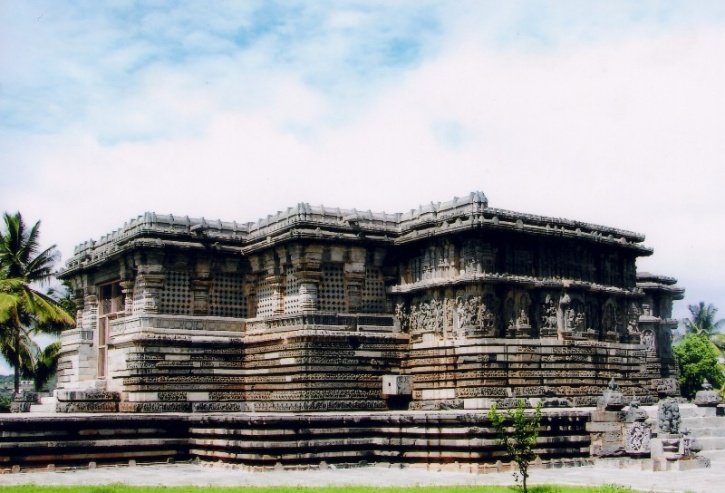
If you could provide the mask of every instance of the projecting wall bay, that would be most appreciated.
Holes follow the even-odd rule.
[[[291,332],[262,338],[254,337],[240,341],[230,337],[226,348],[221,339],[208,339],[201,345],[190,345],[188,339],[170,334],[141,337],[116,346],[111,374],[111,389],[123,389],[124,397],[117,407],[124,412],[171,412],[252,411],[383,410],[389,407],[382,394],[382,374],[400,373],[400,362],[407,354],[404,348],[408,340],[407,335],[367,334],[345,332],[296,330]]]
[[[480,340],[461,340],[414,344],[402,368],[404,373],[413,375],[414,379],[411,409],[468,408],[474,409],[489,406],[495,403],[500,406],[513,405],[518,398],[530,399],[530,405],[539,400],[550,406],[593,406],[612,377],[622,386],[625,395],[635,395],[645,403],[656,401],[656,389],[652,384],[652,374],[658,371],[658,367],[647,368],[646,353],[640,345],[586,341],[559,341],[555,339],[492,339]]]

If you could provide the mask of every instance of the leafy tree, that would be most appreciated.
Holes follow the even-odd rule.
[[[35,364],[35,368],[33,374],[35,390],[39,391],[43,388],[55,373],[57,368],[59,354],[61,346],[60,341],[55,341],[42,350],[38,352]]]
[[[34,370],[33,361],[37,351],[31,337],[34,332],[57,333],[64,328],[72,326],[74,320],[58,303],[54,298],[43,293],[36,288],[37,283],[47,282],[51,278],[56,255],[55,245],[41,251],[38,242],[40,221],[37,222],[28,230],[20,213],[11,214],[5,213],[3,217],[5,230],[0,232],[0,352],[14,369],[14,392],[19,393],[20,374]]]
[[[6,413],[10,412],[11,400],[8,395],[0,395],[0,413]]]
[[[716,320],[718,309],[712,304],[706,304],[702,301],[698,304],[687,305],[692,317],[683,321],[686,329],[686,334],[698,334],[706,336],[718,349],[721,352],[725,350],[725,334],[719,331],[725,326],[725,319]]]
[[[532,415],[526,415],[524,400],[519,400],[515,409],[507,412],[505,416],[497,411],[495,404],[490,408],[488,415],[492,425],[499,435],[498,441],[500,445],[504,446],[510,459],[518,465],[519,474],[513,473],[517,483],[520,475],[522,483],[522,489],[524,493],[528,492],[527,485],[529,464],[537,457],[534,452],[541,420],[541,403],[538,403]]]
[[[680,370],[679,382],[681,387],[682,396],[692,399],[700,388],[706,377],[715,388],[720,388],[725,382],[725,368],[717,362],[719,354],[704,332],[698,333],[692,332],[685,335],[680,342],[674,346],[673,351]]]

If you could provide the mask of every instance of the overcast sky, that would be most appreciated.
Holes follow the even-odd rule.
[[[78,242],[105,234],[145,211],[249,222],[301,202],[394,213],[482,189],[493,207],[588,221],[643,232],[655,255],[639,261],[639,269],[675,276],[688,291],[675,314],[684,318],[687,304],[703,300],[725,309],[723,212],[725,208],[725,2],[612,2],[504,2],[244,1],[176,2],[132,1],[80,2],[0,0],[0,211],[20,211],[28,221],[42,220],[43,243],[57,243],[65,262]]]

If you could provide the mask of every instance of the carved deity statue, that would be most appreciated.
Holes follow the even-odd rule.
[[[641,333],[640,342],[647,349],[651,351],[655,351],[655,339],[654,332],[648,329]]]
[[[556,329],[557,325],[557,311],[553,301],[552,302],[551,296],[547,294],[544,302],[542,311],[543,315],[542,320],[542,327],[548,329]]]
[[[480,310],[480,315],[479,317],[482,325],[485,331],[491,335],[492,335],[496,328],[496,317],[493,311],[486,306],[488,305],[482,304]]]
[[[463,327],[467,324],[465,304],[462,298],[458,297],[456,301],[455,310],[458,322],[459,327]]]
[[[629,305],[627,320],[627,333],[630,339],[638,340],[638,325],[639,321],[640,311],[636,304],[634,302]]]
[[[660,402],[658,409],[658,428],[663,433],[678,434],[681,421],[679,406],[676,400],[668,398]]]
[[[404,303],[397,303],[395,306],[395,316],[399,323],[401,330],[405,330],[408,329],[408,314]]]
[[[419,323],[420,313],[419,306],[416,304],[410,306],[410,312],[408,317],[409,327],[410,332],[413,333],[419,332]]]
[[[522,308],[520,312],[520,315],[517,321],[517,325],[520,326],[525,326],[530,325],[528,315],[526,314],[526,310]]]

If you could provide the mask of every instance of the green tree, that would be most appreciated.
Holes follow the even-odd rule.
[[[57,368],[59,354],[61,347],[60,341],[56,341],[46,346],[42,351],[38,351],[33,374],[35,390],[40,391],[44,387],[55,373]]]
[[[490,408],[488,416],[499,437],[498,441],[500,445],[504,446],[510,459],[517,464],[519,472],[514,474],[517,484],[520,474],[523,493],[528,493],[527,485],[529,464],[536,458],[534,450],[538,436],[541,420],[541,403],[538,403],[532,415],[527,414],[523,400],[519,400],[515,409],[507,412],[505,416],[497,411],[495,404]]]
[[[50,280],[57,255],[54,245],[41,251],[38,243],[40,222],[37,222],[28,230],[20,213],[11,214],[5,213],[3,217],[4,223],[4,231],[0,231],[0,351],[14,370],[14,391],[19,393],[20,374],[33,370],[37,348],[33,343],[31,335],[36,332],[58,333],[61,329],[73,326],[73,319],[58,303],[55,299],[38,290],[36,286]]]
[[[722,353],[725,349],[725,336],[721,331],[725,323],[724,319],[716,320],[718,309],[712,304],[706,304],[702,301],[697,304],[687,305],[692,317],[683,320],[687,334],[698,334],[706,336],[718,349]]]
[[[691,332],[687,334],[672,348],[680,371],[679,381],[681,388],[681,394],[691,400],[700,389],[705,377],[715,388],[720,388],[725,382],[724,368],[718,361],[719,352],[709,340],[706,333]]]

